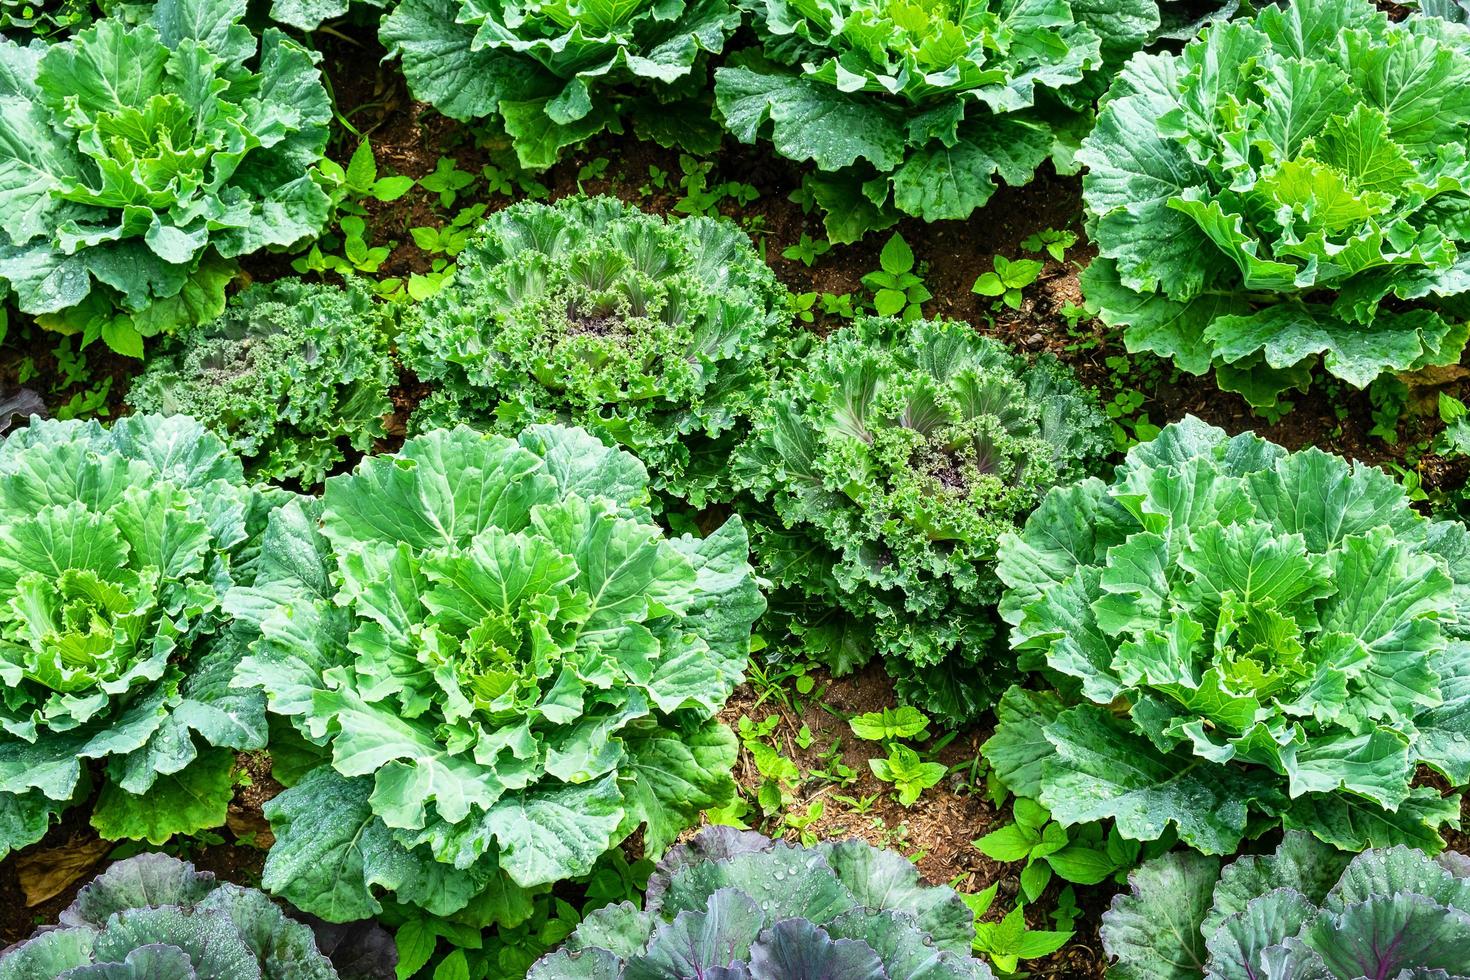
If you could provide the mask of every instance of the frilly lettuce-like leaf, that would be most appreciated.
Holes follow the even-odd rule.
[[[108,838],[145,838],[153,842],[223,823],[232,788],[229,776],[235,750],[262,748],[266,739],[263,698],[228,687],[244,645],[225,625],[219,605],[231,584],[251,579],[252,539],[259,533],[269,503],[246,485],[240,463],[215,436],[187,417],[134,416],[113,424],[37,421],[0,442],[0,614],[0,681],[8,692],[0,711],[0,854],[40,839],[53,815],[86,797],[93,768],[104,775],[93,823]]]
[[[739,12],[726,0],[641,0],[632,4],[601,0],[575,4],[554,0],[513,3],[502,0],[405,0],[384,18],[380,34],[391,55],[399,56],[412,93],[452,117],[466,121],[495,116],[510,136],[522,166],[537,170],[554,165],[562,149],[607,129],[620,133],[623,117],[644,125],[644,118],[662,138],[672,132],[651,117],[671,111],[692,123],[677,138],[691,149],[713,149],[719,141],[706,111],[689,113],[681,103],[698,102],[708,53],[718,54],[741,21]]]
[[[1001,180],[1014,187],[1029,182],[1037,167],[1061,147],[1067,156],[1086,127],[1091,97],[1083,90],[1093,73],[1139,49],[1162,25],[1154,0],[1103,0],[1074,4],[1059,0],[996,0],[967,6],[869,0],[751,0],[749,6],[763,50],[741,53],[716,72],[716,103],[727,129],[743,143],[767,138],[781,156],[816,165],[811,189],[827,216],[827,232],[834,241],[854,241],[865,232],[893,224],[900,212],[927,220],[964,219],[989,200]]]
[[[142,338],[218,316],[236,257],[269,248],[289,246],[322,230],[330,201],[310,175],[323,153],[332,109],[311,53],[273,28],[256,38],[243,23],[246,0],[162,0],[151,6],[129,7],[51,46],[0,41],[0,274],[21,310],[64,332],[99,337],[121,353],[142,357]]]
[[[445,289],[407,314],[399,344],[407,367],[442,387],[419,408],[411,425],[417,430],[463,423],[513,434],[529,423],[568,420],[639,456],[655,480],[654,488],[698,505],[730,498],[729,456],[773,384],[778,357],[794,339],[781,288],[744,233],[727,220],[699,217],[669,222],[609,198],[576,198],[548,205],[525,201],[490,216],[457,260],[457,274]]]
[[[924,885],[910,861],[857,840],[825,843],[810,849],[772,841],[754,833],[712,825],[665,856],[649,883],[646,913],[627,902],[589,914],[561,949],[538,961],[530,970],[529,980],[618,980],[622,977],[692,975],[716,978],[841,977],[847,980],[894,980],[920,976],[937,980],[993,980],[989,967],[969,954],[975,931],[973,914],[950,888]]]
[[[1465,950],[1470,948],[1470,883],[1463,857],[1447,851],[1438,861],[1406,846],[1370,850],[1350,857],[1301,832],[1289,832],[1273,854],[1243,857],[1222,867],[1219,860],[1187,853],[1168,854],[1147,863],[1130,875],[1130,892],[1116,896],[1102,923],[1103,946],[1117,961],[1108,973],[1123,980],[1219,980],[1249,976],[1355,980],[1362,977],[1435,977],[1453,980],[1466,972]]]
[[[372,952],[371,957],[344,956],[341,970],[320,950],[310,927],[289,917],[262,892],[219,881],[212,874],[196,872],[193,865],[163,854],[147,853],[116,863],[80,890],[74,903],[61,913],[59,926],[44,929],[0,956],[0,980],[64,977],[103,980],[193,980],[197,977],[228,977],[243,980],[388,980],[395,975],[396,951],[379,928],[369,926],[361,936],[361,947]]]
[[[1282,7],[1268,7],[1252,20],[1213,26],[1177,55],[1137,54],[1116,78],[1077,159],[1089,168],[1083,183],[1088,229],[1101,254],[1083,276],[1084,293],[1107,325],[1123,328],[1129,350],[1155,352],[1193,374],[1215,369],[1218,383],[1260,407],[1275,406],[1283,391],[1308,385],[1314,366],[1361,389],[1382,374],[1456,362],[1468,336],[1462,319],[1444,305],[1465,291],[1470,205],[1470,37],[1465,28],[1426,16],[1393,23],[1366,0],[1296,0]]]
[[[1096,479],[1052,492],[1018,533],[1000,543],[998,570],[1007,590],[999,606],[1022,664],[1057,681],[1066,697],[1014,689],[1002,700],[1001,724],[984,751],[1004,781],[1037,797],[1066,824],[1111,818],[1126,837],[1153,841],[1172,824],[1185,842],[1206,853],[1227,854],[1272,824],[1303,829],[1345,850],[1407,842],[1433,851],[1443,846],[1436,828],[1458,820],[1458,799],[1410,785],[1420,764],[1462,782],[1470,754],[1464,728],[1470,655],[1465,528],[1419,517],[1396,481],[1379,470],[1310,449],[1292,454],[1247,432],[1232,438],[1190,416],[1129,453],[1108,485]]]
[[[846,673],[878,653],[886,659],[902,697],[947,722],[962,723],[990,705],[1002,687],[987,671],[999,585],[992,570],[996,543],[1052,486],[1080,477],[1106,453],[1105,422],[1095,403],[1067,370],[1049,359],[1030,365],[963,323],[865,318],[833,335],[809,355],[758,419],[734,464],[735,479],[768,508],[753,539],[765,574],[786,598],[778,607],[807,650]],[[833,607],[853,622],[834,621]]]
[[[221,436],[245,461],[254,479],[296,480],[309,488],[343,460],[342,443],[362,453],[385,434],[384,418],[393,409],[386,392],[397,376],[390,352],[392,313],[356,284],[339,287],[283,280],[247,289],[230,300],[225,314],[210,323],[187,328],[154,357],[128,390],[128,403],[138,412],[191,415]]]
[[[726,804],[733,791],[734,736],[714,718],[742,675],[751,625],[764,610],[738,517],[703,539],[667,537],[648,515],[647,473],[636,459],[577,429],[533,425],[516,440],[461,428],[410,438],[398,455],[367,458],[352,474],[329,478],[321,501],[301,499],[275,512],[262,541],[258,579],[228,596],[230,612],[260,632],[233,683],[263,690],[271,707],[331,757],[266,807],[278,842],[266,860],[265,883],[302,909],[334,922],[378,913],[385,895],[438,915],[456,914],[513,925],[529,914],[528,895],[591,870],[596,860],[641,827],[647,852],[661,853],[702,809]]]

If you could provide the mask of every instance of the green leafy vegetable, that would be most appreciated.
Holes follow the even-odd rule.
[[[72,905],[61,913],[59,926],[45,929],[0,955],[0,980],[35,980],[64,977],[68,980],[204,980],[393,980],[396,955],[391,939],[377,926],[359,930],[341,952],[330,927],[322,932],[320,945],[309,926],[291,919],[261,891],[217,881],[213,874],[196,872],[193,865],[162,854],[147,853],[117,863],[81,889]]]
[[[243,23],[246,0],[160,0],[156,5],[129,7],[60,43],[25,47],[0,37],[0,281],[8,285],[20,308],[53,329],[101,339],[120,353],[142,357],[142,338],[211,319],[221,312],[235,257],[291,244],[320,232],[328,217],[328,197],[311,177],[325,146],[332,109],[311,53],[273,28],[256,39]]]
[[[1139,55],[1121,72],[1078,159],[1090,168],[1083,182],[1089,232],[1101,254],[1083,275],[1083,290],[1106,324],[1123,328],[1129,350],[1156,352],[1193,374],[1214,370],[1218,384],[1260,407],[1274,406],[1284,390],[1308,385],[1314,365],[1360,389],[1384,373],[1457,362],[1467,337],[1462,296],[1470,284],[1470,34],[1432,16],[1393,22],[1366,0],[1296,0],[1283,6],[1268,6],[1253,20],[1216,26],[1178,55]]]
[[[342,444],[366,452],[385,432],[383,418],[393,409],[386,392],[397,376],[389,350],[391,313],[352,282],[345,288],[285,280],[249,289],[231,299],[225,313],[215,321],[182,331],[175,342],[153,359],[128,393],[129,404],[139,411],[193,416],[228,441],[232,449],[245,458],[253,477],[268,480],[297,480],[306,487],[318,483],[344,458]]]
[[[422,378],[444,386],[420,407],[413,424],[419,429],[465,422],[513,433],[529,422],[568,420],[634,452],[648,466],[657,488],[699,504],[730,496],[729,457],[771,384],[773,364],[789,335],[783,292],[744,234],[728,221],[699,217],[669,222],[607,198],[571,198],[550,206],[527,201],[494,214],[460,256],[454,282],[408,315],[400,344],[406,364]]]
[[[1407,843],[1434,851],[1443,845],[1435,829],[1458,818],[1458,798],[1410,785],[1420,764],[1432,766],[1457,786],[1470,781],[1470,565],[1470,536],[1460,524],[1431,522],[1415,513],[1402,489],[1384,472],[1311,449],[1292,454],[1247,432],[1233,438],[1191,417],[1130,451],[1109,485],[1095,479],[1051,493],[1019,533],[1001,541],[998,572],[1008,588],[1000,607],[1024,669],[1045,669],[1067,696],[1013,688],[1000,703],[1000,727],[983,749],[999,777],[1018,794],[1039,799],[1064,826],[1112,817],[1125,838],[1153,841],[1173,824],[1184,841],[1205,853],[1229,853],[1273,824],[1303,829],[1344,850]]]
[[[601,0],[570,4],[566,0],[404,0],[384,20],[380,35],[392,55],[400,56],[413,95],[461,121],[495,116],[510,136],[523,168],[540,169],[554,165],[562,149],[605,130],[621,133],[623,117],[636,120],[641,131],[668,145],[682,145],[694,152],[712,151],[719,145],[718,131],[700,97],[705,84],[705,54],[718,53],[740,22],[739,12],[726,0],[636,0],[630,4]]]
[[[540,960],[530,971],[529,980],[616,980],[635,977],[806,978],[828,977],[846,980],[994,980],[989,967],[969,954],[975,932],[974,915],[952,889],[923,885],[913,865],[900,855],[852,839],[806,849],[770,840],[758,834],[713,825],[667,855],[649,882],[646,912],[627,902],[591,913],[560,950]]]
[[[1459,978],[1465,971],[1470,943],[1470,859],[1451,851],[1436,860],[1405,846],[1372,850],[1353,856],[1341,853],[1301,832],[1289,832],[1273,854],[1243,857],[1222,867],[1218,860],[1188,853],[1168,854],[1150,862],[1130,876],[1131,893],[1116,896],[1102,923],[1103,946],[1117,961],[1108,976],[1124,980],[1195,980],[1234,977],[1294,977],[1339,980],[1363,978]]]
[[[218,606],[233,580],[250,580],[249,544],[263,522],[264,502],[245,484],[241,464],[216,437],[190,418],[145,416],[119,420],[109,431],[94,423],[36,421],[0,442],[0,681],[7,693],[0,705],[0,855],[40,839],[54,815],[88,797],[94,771],[102,777],[92,824],[107,838],[143,838],[158,844],[171,836],[223,824],[232,792],[233,750],[262,748],[267,740],[263,699],[228,687],[244,646],[233,632],[223,629]]]
[[[589,874],[599,858],[641,827],[646,851],[661,853],[701,809],[729,804],[736,739],[715,717],[742,675],[752,624],[765,608],[747,560],[746,532],[736,518],[705,538],[667,538],[648,515],[647,473],[635,459],[576,429],[535,425],[515,440],[460,428],[410,439],[397,456],[368,457],[353,474],[329,478],[321,501],[301,499],[275,512],[263,540],[261,573],[254,587],[232,590],[227,607],[260,632],[234,683],[263,688],[271,707],[330,758],[266,806],[277,840],[266,861],[264,885],[304,909],[334,922],[377,914],[388,899],[472,925],[516,926],[534,912],[531,897],[559,881]]]
[[[901,697],[947,723],[963,722],[990,705],[1003,683],[987,670],[999,584],[992,571],[996,543],[1053,485],[1077,478],[1107,451],[1105,419],[1068,370],[1049,359],[1030,366],[964,323],[864,318],[834,334],[812,352],[755,424],[734,465],[735,479],[775,512],[762,519],[755,543],[767,577],[786,593],[779,609],[810,652],[843,674],[878,654],[885,656]]]
[[[716,72],[715,99],[728,129],[743,143],[768,138],[781,156],[816,164],[808,186],[826,215],[827,232],[834,242],[852,242],[868,231],[892,226],[903,212],[929,221],[966,218],[994,194],[997,176],[1014,187],[1027,183],[1038,166],[1061,147],[1063,168],[1089,118],[1091,94],[1083,84],[1089,73],[1138,49],[1161,24],[1154,0],[1109,0],[1085,4],[1054,0],[992,0],[971,4],[916,2],[909,0],[751,0],[761,52],[741,52]]]
[[[47,38],[67,33],[88,24],[92,17],[92,3],[88,0],[0,0],[0,30],[12,33],[21,32],[28,33],[40,38]]]

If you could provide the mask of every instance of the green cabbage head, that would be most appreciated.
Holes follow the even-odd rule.
[[[1292,831],[1271,854],[1245,856],[1222,866],[1219,859],[1183,852],[1158,857],[1130,875],[1131,893],[1116,896],[1102,920],[1103,946],[1116,961],[1107,976],[1119,980],[1223,980],[1240,977],[1358,980],[1362,978],[1461,980],[1470,972],[1470,857],[1447,851],[1436,859],[1403,845],[1346,855],[1299,831]]]
[[[727,0],[414,0],[403,0],[383,20],[380,36],[392,55],[399,55],[413,95],[460,121],[495,117],[510,137],[522,167],[541,170],[555,163],[562,149],[605,130],[621,134],[623,118],[635,121],[641,134],[700,153],[717,150],[720,136],[705,98],[707,53],[718,53],[740,23],[740,12]]]
[[[735,738],[715,717],[742,676],[752,624],[765,608],[747,559],[746,532],[735,517],[707,538],[670,538],[649,518],[647,474],[634,458],[577,429],[536,425],[515,440],[462,427],[410,439],[398,455],[367,458],[352,474],[329,478],[321,501],[302,499],[274,514],[262,543],[261,573],[254,586],[232,592],[228,608],[261,631],[234,683],[264,689],[272,711],[287,717],[324,760],[265,808],[277,839],[264,868],[264,885],[305,910],[335,922],[376,915],[384,898],[475,925],[515,925],[532,914],[532,894],[591,871],[597,859],[641,827],[646,851],[660,854],[703,808],[726,804],[734,793]]]
[[[1381,375],[1458,361],[1466,336],[1464,295],[1470,282],[1470,32],[1433,16],[1412,16],[1396,24],[1367,0],[1297,0],[1264,7],[1256,18],[1214,26],[1177,55],[1138,55],[1118,77],[1078,158],[1090,169],[1083,181],[1088,229],[1100,256],[1083,274],[1083,291],[1108,325],[1122,327],[1129,350],[1155,352],[1195,375],[1214,369],[1218,383],[1258,406],[1273,406],[1286,389],[1308,386],[1314,366],[1360,389]]]
[[[309,926],[288,917],[279,906],[261,891],[218,881],[213,874],[197,872],[193,865],[164,854],[144,853],[114,864],[79,891],[74,902],[60,914],[60,925],[41,929],[35,936],[0,955],[0,980],[279,980],[392,980],[397,957],[391,939],[376,926],[359,932],[337,958],[340,968],[328,957]]]
[[[969,954],[975,931],[973,912],[950,887],[924,885],[912,863],[895,852],[877,849],[859,840],[826,842],[810,849],[770,840],[759,834],[712,825],[668,854],[649,881],[646,912],[627,902],[592,912],[561,948],[533,965],[528,980],[612,980],[659,977],[701,977],[713,980],[785,980],[789,978],[830,978],[840,980],[994,980],[989,967]]]
[[[1009,678],[991,675],[995,606],[1001,590],[993,566],[997,541],[1033,508],[1049,488],[1083,476],[1109,448],[1105,418],[1068,370],[1049,358],[1032,365],[960,322],[865,318],[831,336],[810,354],[756,421],[734,467],[736,480],[768,507],[754,542],[766,575],[784,592],[778,608],[807,648],[844,674],[877,654],[885,657],[901,697],[948,722],[963,723],[991,705]]]
[[[125,8],[67,40],[48,45],[0,40],[0,282],[7,283],[20,309],[62,332],[101,338],[119,352],[142,357],[142,338],[211,319],[221,312],[237,256],[291,245],[322,230],[330,201],[311,176],[324,151],[332,110],[312,53],[273,28],[256,38],[243,22],[247,0],[160,0]]]
[[[1027,183],[1039,165],[1060,148],[1059,166],[1064,169],[1089,121],[1093,94],[1083,82],[1107,60],[1116,62],[1141,47],[1162,23],[1155,0],[981,0],[971,3],[925,0],[748,0],[761,51],[742,51],[716,72],[716,101],[728,130],[744,143],[770,139],[778,155],[816,165],[809,186],[825,215],[832,241],[854,241],[867,231],[893,225],[903,213],[928,221],[967,218],[996,192],[996,176],[1015,187]]]
[[[311,487],[344,459],[344,447],[365,453],[385,434],[384,418],[393,410],[387,391],[397,376],[390,350],[392,311],[351,281],[345,288],[290,279],[249,288],[230,299],[225,313],[211,322],[186,329],[149,359],[145,370],[129,389],[127,399],[135,411],[192,415],[221,436],[246,460],[251,477],[264,480],[294,480]]]
[[[457,275],[445,289],[407,314],[399,344],[407,367],[442,387],[421,405],[412,424],[419,429],[463,423],[513,434],[530,422],[569,421],[631,451],[647,465],[656,488],[699,505],[730,496],[729,456],[771,386],[775,364],[791,337],[783,290],[742,231],[726,220],[698,217],[669,222],[607,197],[565,199],[554,205],[524,202],[493,214],[458,259]]]
[[[1420,764],[1436,769],[1456,787],[1470,782],[1470,536],[1460,524],[1427,520],[1414,511],[1403,489],[1383,471],[1312,449],[1291,453],[1248,432],[1234,437],[1190,417],[1130,451],[1109,484],[1095,479],[1052,491],[1023,528],[1001,542],[998,573],[1008,588],[1000,606],[1023,669],[1042,670],[1064,695],[1013,688],[1000,703],[1000,726],[983,751],[1016,794],[1039,799],[1063,825],[1113,818],[1124,837],[1153,841],[1173,824],[1184,842],[1205,853],[1227,854],[1273,825],[1304,830],[1346,851],[1404,843],[1434,851],[1443,846],[1436,828],[1459,817],[1459,799],[1413,783]]]
[[[101,784],[91,822],[106,838],[142,838],[153,842],[223,824],[233,789],[234,750],[263,748],[267,738],[263,698],[228,686],[244,646],[223,623],[219,603],[232,582],[250,579],[250,544],[263,522],[263,502],[244,482],[241,464],[218,439],[189,417],[140,416],[119,420],[109,430],[92,423],[35,420],[0,443],[0,682],[0,856],[43,837],[51,819]]]

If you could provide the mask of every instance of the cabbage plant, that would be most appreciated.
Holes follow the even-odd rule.
[[[755,541],[763,572],[786,596],[778,606],[807,649],[844,674],[878,654],[885,658],[901,697],[947,722],[961,723],[989,707],[1011,677],[992,675],[993,610],[1001,589],[994,573],[995,544],[1054,486],[1080,477],[1111,448],[1102,412],[1066,368],[1048,358],[1031,365],[962,322],[863,318],[831,336],[807,357],[757,419],[734,465],[735,480],[769,508]]]
[[[1205,853],[1227,854],[1273,825],[1305,830],[1344,850],[1405,843],[1435,851],[1443,846],[1435,828],[1459,817],[1459,799],[1413,783],[1420,764],[1438,770],[1455,787],[1470,783],[1470,540],[1461,524],[1431,521],[1414,512],[1403,489],[1382,471],[1309,448],[1292,454],[1247,432],[1234,437],[1189,417],[1129,452],[1109,484],[1095,479],[1052,491],[1019,532],[1000,545],[999,574],[1007,588],[1000,608],[1023,669],[1042,669],[1064,694],[1012,689],[1001,702],[999,728],[983,750],[998,774],[1019,796],[1039,799],[1063,825],[1113,818],[1124,837],[1153,841],[1172,824],[1186,843]]]
[[[705,99],[707,53],[718,53],[740,22],[740,14],[728,0],[635,0],[629,3],[598,0],[577,3],[555,0],[403,0],[383,21],[380,36],[392,55],[400,56],[412,94],[457,120],[495,118],[509,136],[523,168],[540,169],[554,165],[562,149],[605,130],[621,133],[623,118],[635,120],[641,133],[694,152],[712,152],[720,142]]]
[[[335,922],[375,915],[391,900],[474,925],[515,925],[532,914],[532,895],[561,880],[587,875],[600,857],[641,827],[643,849],[657,856],[703,808],[725,805],[734,793],[735,738],[715,717],[744,670],[752,623],[764,611],[738,517],[703,539],[667,537],[648,515],[647,473],[636,459],[577,429],[534,425],[515,440],[462,427],[408,439],[399,455],[366,458],[352,474],[329,478],[322,500],[300,499],[274,513],[262,542],[260,574],[254,586],[232,591],[227,608],[260,632],[234,683],[260,689],[322,758],[265,807],[277,841],[266,859],[264,885],[303,909]]]
[[[0,856],[42,838],[52,818],[98,789],[92,823],[106,839],[142,838],[159,844],[171,836],[223,824],[233,791],[234,750],[262,748],[267,738],[262,697],[228,686],[244,647],[222,623],[219,604],[227,587],[251,576],[251,540],[263,522],[265,503],[244,481],[241,462],[192,418],[122,418],[108,430],[94,422],[35,421],[0,442],[0,684]]]
[[[974,914],[950,887],[924,885],[912,863],[895,852],[877,849],[859,840],[826,842],[809,849],[721,826],[711,826],[669,853],[649,880],[645,912],[626,902],[590,913],[562,947],[532,966],[527,980],[613,980],[638,977],[779,978],[843,978],[847,980],[994,980],[992,971],[969,953],[975,933]]]
[[[289,917],[261,891],[218,881],[213,874],[197,872],[193,865],[163,854],[146,853],[118,862],[80,889],[74,902],[61,913],[58,926],[42,928],[32,938],[0,954],[0,980],[337,980],[393,980],[397,955],[390,938],[379,928],[364,930],[344,952],[340,969],[319,947],[310,927]]]
[[[142,356],[142,339],[219,315],[237,257],[269,248],[289,246],[322,230],[330,202],[311,174],[322,157],[333,112],[312,53],[272,28],[257,39],[243,23],[247,0],[160,0],[154,5],[127,6],[63,42],[25,47],[0,37],[0,281],[8,285],[19,308],[55,330],[101,339],[123,354]]]
[[[224,314],[209,323],[186,328],[153,357],[128,392],[127,401],[136,411],[193,416],[222,437],[245,461],[255,479],[298,481],[306,487],[317,483],[344,458],[344,447],[366,452],[385,432],[384,419],[393,409],[387,393],[397,374],[390,351],[392,313],[356,284],[340,287],[285,280],[254,286],[231,298]]]
[[[1083,277],[1083,291],[1108,325],[1122,327],[1129,350],[1155,352],[1195,375],[1214,369],[1217,382],[1257,406],[1275,406],[1284,390],[1308,386],[1314,366],[1360,389],[1383,374],[1458,362],[1467,334],[1464,320],[1470,235],[1470,33],[1435,17],[1416,16],[1394,24],[1368,0],[1298,0],[1265,7],[1256,18],[1213,27],[1178,55],[1138,55],[1117,78],[1078,159],[1090,168],[1083,182],[1088,230],[1100,253]]]
[[[670,222],[606,198],[567,198],[551,206],[527,201],[493,214],[457,259],[457,272],[448,287],[407,314],[399,344],[406,365],[441,388],[421,405],[412,424],[420,429],[464,422],[513,434],[529,422],[570,421],[630,450],[647,465],[657,488],[699,504],[729,495],[728,457],[771,384],[774,365],[791,335],[784,291],[743,232],[726,220],[698,217]]]
[[[1027,183],[1040,163],[1057,152],[1059,169],[1070,172],[1069,159],[1089,121],[1092,92],[1084,83],[1090,73],[1137,50],[1162,23],[1155,0],[1105,0],[1084,4],[1055,0],[983,0],[973,3],[930,3],[911,0],[750,0],[760,51],[742,52],[716,71],[716,102],[728,130],[744,143],[768,138],[779,155],[816,165],[808,186],[825,213],[828,236],[835,242],[853,241],[908,214],[927,221],[966,218],[995,193],[997,176],[1013,187]]]
[[[1117,960],[1107,975],[1118,980],[1200,980],[1206,978],[1256,977],[1349,980],[1380,978],[1457,980],[1466,974],[1470,944],[1470,857],[1449,851],[1434,859],[1402,845],[1348,856],[1301,832],[1289,832],[1274,853],[1242,857],[1222,867],[1218,859],[1187,853],[1172,853],[1149,862],[1130,875],[1131,892],[1116,896],[1102,920],[1103,947]]]

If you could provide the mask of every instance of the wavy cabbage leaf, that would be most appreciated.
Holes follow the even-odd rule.
[[[645,134],[667,145],[680,145],[696,153],[716,150],[720,137],[703,96],[707,55],[719,53],[740,22],[740,14],[728,0],[640,0],[630,3],[596,0],[574,4],[562,0],[403,0],[384,20],[379,34],[391,55],[400,57],[412,94],[459,121],[495,117],[510,137],[522,167],[541,170],[555,163],[563,149],[603,131],[622,132],[622,120],[631,118]]]
[[[1139,55],[1120,73],[1078,158],[1089,170],[1083,181],[1088,230],[1100,253],[1083,277],[1083,291],[1108,325],[1122,328],[1129,350],[1155,352],[1195,375],[1214,369],[1218,384],[1259,407],[1275,406],[1286,389],[1308,386],[1314,366],[1361,389],[1383,374],[1457,362],[1467,337],[1462,296],[1470,285],[1470,31],[1437,18],[1416,16],[1395,24],[1366,0],[1298,0],[1264,9],[1255,19],[1213,27],[1178,55]]]
[[[160,0],[156,4],[127,7],[60,43],[24,46],[0,37],[0,280],[9,286],[20,309],[50,328],[102,339],[120,353],[142,357],[142,339],[219,316],[237,257],[268,248],[286,247],[322,231],[331,202],[311,176],[324,151],[332,110],[312,53],[273,28],[256,38],[243,23],[247,0]]]
[[[1001,702],[999,727],[983,752],[1016,794],[1039,799],[1064,825],[1113,818],[1124,837],[1153,841],[1172,823],[1187,844],[1205,853],[1225,854],[1272,825],[1303,829],[1344,850],[1404,843],[1434,851],[1443,846],[1436,828],[1458,820],[1459,798],[1412,785],[1418,765],[1431,766],[1456,786],[1470,782],[1470,536],[1459,523],[1429,521],[1415,512],[1401,486],[1379,470],[1312,449],[1291,453],[1248,432],[1232,437],[1189,416],[1129,453],[1108,484],[1095,479],[1051,492],[1020,532],[1001,540],[998,569],[1007,589],[1000,606],[1023,669],[1044,670],[1068,697],[1013,688]]]
[[[832,335],[807,357],[758,419],[734,463],[735,480],[769,508],[754,537],[763,572],[786,596],[776,607],[804,645],[842,674],[878,655],[884,656],[901,698],[948,722],[963,723],[990,706],[1008,679],[990,676],[994,607],[1001,587],[994,574],[995,545],[1053,486],[1083,476],[1110,448],[1102,413],[1068,370],[1051,359],[1029,366],[998,343],[959,322],[865,318]]]
[[[464,423],[512,434],[532,422],[569,421],[629,450],[646,463],[656,488],[697,505],[730,497],[729,456],[772,385],[775,363],[792,337],[782,288],[742,231],[729,221],[700,217],[669,222],[609,198],[568,198],[552,206],[527,201],[493,214],[458,258],[456,276],[445,289],[407,314],[399,344],[405,364],[422,379],[442,385],[419,408],[411,424],[418,430]]]
[[[398,375],[390,351],[392,312],[355,283],[340,287],[285,280],[251,287],[231,298],[223,315],[210,323],[185,329],[150,360],[127,394],[128,403],[138,412],[193,416],[219,435],[245,460],[252,478],[314,485],[344,459],[343,445],[363,453],[385,434],[384,418],[393,410],[387,391]]]
[[[329,478],[322,500],[301,499],[275,512],[261,544],[261,573],[253,587],[232,590],[226,606],[260,631],[233,683],[263,689],[271,706],[329,758],[265,807],[276,837],[262,877],[267,888],[330,922],[372,916],[390,900],[474,924],[516,925],[532,913],[531,895],[561,880],[588,874],[598,859],[641,827],[643,847],[656,856],[705,808],[726,805],[734,791],[735,739],[715,717],[742,676],[752,624],[764,609],[738,517],[703,539],[666,537],[647,512],[647,474],[637,460],[576,429],[534,425],[515,440],[462,428],[410,438],[398,455],[369,457],[350,475]]]
[[[1100,0],[1084,4],[1057,0],[997,0],[968,4],[894,0],[752,0],[749,5],[762,50],[741,52],[716,71],[715,99],[726,128],[743,143],[768,138],[779,155],[816,165],[807,185],[825,214],[828,236],[835,242],[855,241],[868,231],[889,227],[904,213],[929,221],[966,218],[994,195],[997,177],[1014,187],[1027,183],[1041,163],[1055,154],[1062,170],[1090,122],[1089,74],[1139,49],[1162,24],[1155,0]]]
[[[225,823],[235,750],[263,748],[267,739],[263,698],[228,687],[245,645],[220,617],[220,599],[233,582],[252,578],[252,539],[260,532],[268,502],[246,485],[240,461],[193,419],[140,416],[119,420],[108,430],[95,423],[36,421],[0,442],[0,641],[0,677],[7,694],[0,702],[0,855],[40,839],[54,816],[88,796],[97,774],[101,785],[91,822],[106,839],[141,838],[153,842]]]
[[[561,948],[533,965],[528,980],[618,980],[625,977],[690,976],[731,978],[820,977],[871,980],[993,980],[993,972],[970,952],[975,933],[974,914],[950,887],[924,885],[913,865],[900,855],[853,839],[805,848],[721,826],[710,826],[666,855],[649,881],[646,912],[627,902],[591,913]]]
[[[261,891],[218,881],[213,874],[197,872],[193,865],[164,854],[146,853],[116,863],[80,890],[75,900],[60,916],[60,922],[0,954],[0,980],[38,980],[64,977],[70,980],[194,980],[208,978],[236,980],[394,980],[397,956],[391,940],[380,928],[370,927],[357,935],[357,946],[366,956],[343,956],[340,969],[320,948],[310,927],[289,917]]]
[[[1168,854],[1147,863],[1130,875],[1130,892],[1116,896],[1102,920],[1103,947],[1117,960],[1107,975],[1123,980],[1224,980],[1236,977],[1292,977],[1343,980],[1371,977],[1463,979],[1470,961],[1470,858],[1449,851],[1435,859],[1403,845],[1349,856],[1319,842],[1304,832],[1288,832],[1273,854],[1245,856],[1222,866],[1219,860],[1187,853]]]

